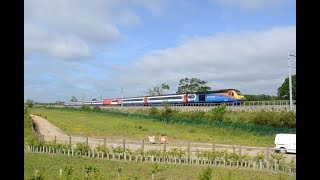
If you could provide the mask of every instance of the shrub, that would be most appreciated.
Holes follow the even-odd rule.
[[[203,170],[201,174],[199,174],[199,178],[197,179],[202,180],[210,180],[211,178],[212,171],[211,167],[208,166],[207,168]]]
[[[93,109],[93,111],[101,111],[101,108],[97,106],[94,106]]]
[[[81,107],[81,110],[90,110],[92,108],[88,105],[85,105]]]
[[[253,157],[253,161],[257,162],[262,161],[264,161],[265,157],[265,153],[262,151],[260,152],[256,155]]]
[[[123,153],[124,151],[124,149],[120,146],[116,146],[118,147],[113,148],[115,147],[112,147],[113,152],[116,153]]]
[[[105,145],[100,145],[96,146],[95,150],[99,152],[108,153],[110,152],[110,149]]]
[[[30,176],[32,177],[27,179],[31,180],[44,180],[45,179],[41,172],[38,170],[36,170],[32,176]]]
[[[83,155],[89,151],[90,150],[90,146],[85,143],[79,142],[76,144],[76,150],[77,152],[81,152],[82,156]]]
[[[151,107],[149,110],[149,115],[157,115],[158,113],[158,109],[155,107]]]
[[[205,118],[206,118],[211,121],[222,121],[224,118],[225,114],[227,111],[227,109],[226,104],[224,104],[213,108],[210,110],[205,114]]]

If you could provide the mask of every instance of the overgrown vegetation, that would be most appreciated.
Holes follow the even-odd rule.
[[[239,123],[243,124],[268,126],[276,128],[287,128],[291,129],[296,128],[296,113],[292,111],[268,111],[264,110],[256,111],[228,111],[225,104],[215,107],[208,111],[207,112],[199,110],[197,111],[181,111],[174,109],[166,104],[165,104],[163,109],[159,109],[156,107],[150,107],[149,110],[145,110],[141,109],[141,110],[136,109],[132,110],[132,109],[125,111],[131,114],[143,114],[153,116],[179,119],[200,120],[214,121],[227,122]],[[109,109],[106,111],[113,112],[121,112],[117,109]]]
[[[244,169],[232,168],[201,166],[192,165],[192,166],[187,165],[156,163],[147,163],[141,162],[115,161],[77,156],[76,157],[54,154],[39,153],[35,154],[31,153],[25,153],[24,168],[24,173],[25,179],[30,179],[33,177],[41,177],[44,179],[118,179],[116,178],[125,179],[152,179],[153,175],[155,179],[206,179],[214,177],[221,179],[237,178],[238,179],[279,179],[279,177],[286,179],[296,179],[295,175],[291,175],[284,173],[273,173]]]
[[[103,138],[107,136],[116,138],[135,139],[146,138],[151,135],[157,136],[166,135],[170,142],[175,141],[186,141],[209,142],[232,144],[239,144],[251,146],[273,146],[275,133],[278,132],[271,127],[256,127],[253,125],[245,125],[220,121],[195,120],[167,117],[163,117],[159,115],[152,116],[147,114],[143,114],[142,111],[128,112],[107,111],[103,110],[99,112],[89,111],[84,111],[79,108],[32,108],[32,114],[40,114],[54,124],[64,132],[72,135],[76,135],[84,137],[89,137],[93,136]],[[149,109],[145,108],[147,112]]]
[[[43,142],[37,139],[35,132],[33,130],[35,127],[35,123],[34,125],[31,116],[30,118],[30,113],[28,108],[24,108],[24,140],[25,144],[35,145],[39,145],[39,146],[43,144]]]
[[[108,161],[101,159],[68,156],[52,154],[39,154],[25,153],[24,167],[25,179],[46,179],[51,178],[56,179],[60,178],[65,179],[114,179],[118,178],[125,179],[150,179],[150,177],[156,177],[156,179],[196,179],[201,177],[206,178],[215,176],[221,179],[236,177],[242,179],[247,179],[251,178],[256,179],[276,179],[280,177],[286,179],[295,179],[295,177],[284,174],[272,174],[264,172],[214,167],[210,170],[203,166],[190,166],[167,164],[154,164],[134,162],[126,162]],[[180,157],[188,153],[184,150],[175,148],[167,150],[166,152],[158,150],[144,152],[140,149],[133,151],[119,147],[111,147],[100,145],[94,149],[104,152],[109,152],[133,154],[150,154],[155,156],[164,155],[170,155]],[[28,144],[33,145],[38,147],[43,146],[45,142],[33,143],[38,142],[32,130],[32,121],[28,109],[25,109],[24,126],[25,124],[25,140]],[[235,153],[228,153],[224,151],[213,151],[209,152],[198,151],[198,156],[221,157],[234,160],[244,159],[251,160],[246,154],[241,156]],[[51,110],[39,111],[37,114],[54,119],[50,112],[52,112],[59,118],[60,112],[67,113],[60,108],[53,111]],[[75,119],[79,124],[79,120],[93,113],[87,112],[77,112],[73,118],[72,113],[67,112],[68,119]],[[68,144],[59,144],[54,141],[50,141],[45,144],[50,147],[69,149],[72,147]],[[91,149],[84,143],[78,143],[74,149],[86,151]],[[271,156],[271,160],[280,164],[284,162],[284,158],[280,155]],[[259,154],[260,156],[252,158],[256,160],[266,160]],[[293,159],[289,164],[294,168],[296,163]],[[101,122],[88,118],[97,123],[101,127]],[[142,123],[141,124],[151,129],[148,124]],[[32,111],[40,110],[32,108]],[[69,124],[70,120],[65,123]],[[35,141],[30,141],[31,138]],[[78,119],[75,117],[81,117]]]

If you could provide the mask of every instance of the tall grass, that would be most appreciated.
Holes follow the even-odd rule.
[[[26,180],[32,177],[36,170],[45,179],[118,179],[118,177],[121,179],[151,179],[153,173],[155,179],[197,179],[203,175],[208,166],[181,165],[175,164],[150,163],[140,162],[135,162],[113,161],[102,159],[98,159],[82,157],[75,157],[53,154],[40,154],[24,153],[24,176]],[[219,179],[296,179],[295,176],[279,173],[279,174],[264,172],[249,170],[243,170],[231,168],[212,167],[210,170],[210,176]],[[62,173],[60,176],[60,168]]]
[[[166,134],[170,142],[179,141],[192,141],[209,142],[233,144],[238,144],[256,146],[271,146],[272,148],[275,134],[260,134],[258,133],[245,131],[237,128],[225,128],[216,126],[201,124],[173,123],[175,122],[161,122],[157,120],[133,117],[130,117],[130,114],[126,116],[113,114],[108,114],[101,112],[78,111],[58,109],[38,108],[32,108],[31,113],[40,115],[46,118],[66,133],[83,136],[98,137],[137,139],[145,138],[151,135],[158,136],[162,134]]]

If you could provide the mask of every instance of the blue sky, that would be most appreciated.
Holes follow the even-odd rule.
[[[69,101],[73,95],[81,100],[83,95],[86,100],[105,98],[121,97],[121,88],[124,96],[135,96],[146,95],[146,90],[160,84],[165,83],[169,85],[171,89],[166,93],[176,93],[181,78],[197,78],[207,81],[207,85],[213,89],[232,88],[238,89],[245,94],[258,94],[277,95],[277,89],[288,76],[288,52],[295,54],[296,44],[296,2],[291,0],[208,0],[196,1],[174,0],[93,0],[89,1],[79,0],[58,0],[54,1],[42,0],[30,0],[25,2],[24,31],[24,100],[30,99],[39,102]],[[295,75],[295,67],[291,72]],[[296,59],[293,59],[293,67]]]

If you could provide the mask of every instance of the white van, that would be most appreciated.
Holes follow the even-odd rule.
[[[275,152],[287,153],[296,153],[296,134],[289,134],[279,133],[281,134],[276,134],[275,139],[275,149],[274,147]]]

